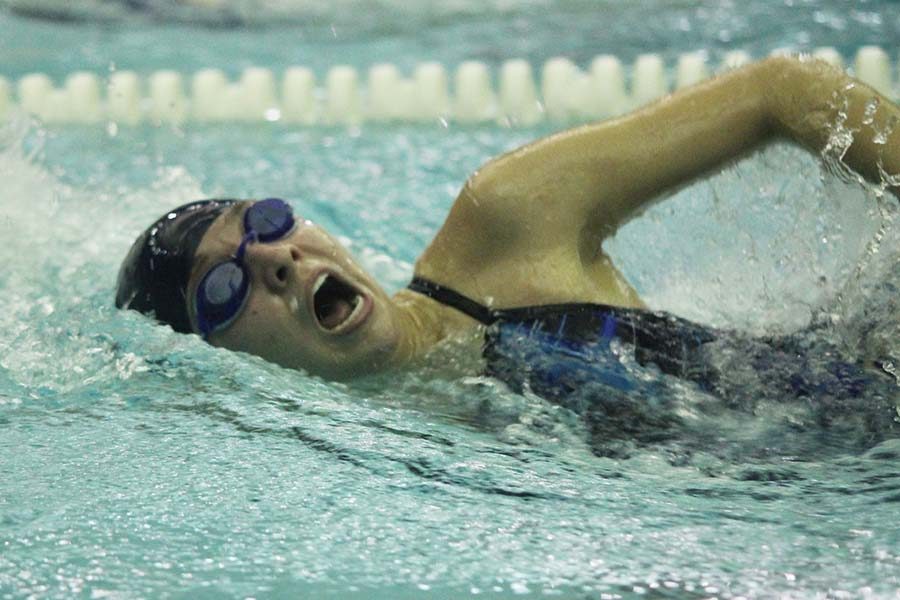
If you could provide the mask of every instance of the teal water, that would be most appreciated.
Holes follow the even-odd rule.
[[[463,597],[896,598],[900,587],[900,481],[895,388],[885,386],[838,407],[821,398],[790,400],[773,394],[736,367],[731,382],[745,395],[718,402],[685,385],[624,417],[638,433],[600,438],[582,416],[529,395],[512,394],[490,378],[445,376],[430,370],[346,386],[281,369],[254,358],[216,349],[110,306],[118,264],[137,232],[164,210],[195,197],[282,195],[302,213],[337,233],[390,290],[406,284],[413,261],[436,230],[465,177],[487,158],[552,130],[416,126],[298,129],[278,125],[168,128],[47,127],[18,118],[0,132],[0,597],[209,597],[459,598]],[[760,333],[796,332],[813,319],[829,323],[822,334],[846,353],[900,357],[898,204],[790,147],[778,145],[679,193],[622,230],[607,247],[650,304],[702,322]],[[206,29],[194,24],[121,20],[57,24],[0,14],[0,71],[12,77],[38,68],[58,78],[77,67],[153,69],[176,60],[185,72],[210,64],[236,70],[243,62],[279,67],[298,59],[288,39],[317,50],[314,65],[387,59],[412,64],[419,51],[450,65],[464,55],[498,61],[522,53],[535,61],[565,50],[579,60],[611,47],[674,52],[704,44],[758,50],[790,41],[851,47],[872,41],[897,49],[898,18],[893,4],[804,2],[791,6],[766,3],[698,5],[683,2],[600,5],[558,3],[435,15],[375,7],[364,19],[325,13],[348,31],[334,42],[317,22],[257,23],[250,29]],[[653,37],[633,28],[598,23],[677,23],[687,17],[690,30]],[[501,26],[515,22],[530,33],[523,42]]]
[[[409,72],[419,62],[435,59],[450,67],[470,58],[497,65],[511,57],[527,59],[537,66],[550,57],[564,55],[584,67],[598,54],[611,52],[627,63],[643,52],[658,52],[672,62],[680,51],[706,50],[714,60],[729,50],[742,49],[760,57],[777,48],[805,50],[831,45],[849,57],[863,44],[883,45],[895,59],[900,26],[900,15],[893,0],[815,0],[755,1],[717,0],[706,2],[683,0],[455,0],[447,2],[409,2],[402,0],[334,0],[326,3],[285,0],[221,0],[217,4],[238,9],[247,28],[195,25],[210,21],[177,8],[192,2],[173,0],[138,0],[134,3],[158,7],[144,18],[122,8],[128,3],[111,0],[73,0],[63,3],[22,0],[0,0],[0,7],[56,4],[85,16],[87,20],[58,23],[5,17],[0,47],[0,72],[14,78],[36,69],[58,78],[80,68],[100,73],[112,67],[147,72],[154,69],[179,67],[187,71],[208,67],[220,68],[233,76],[248,66],[263,65],[278,70],[301,63],[312,68],[322,78],[327,67],[345,63],[362,69],[386,60]],[[117,19],[102,18],[115,11]]]

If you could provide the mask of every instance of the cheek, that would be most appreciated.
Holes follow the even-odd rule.
[[[221,345],[230,349],[243,351],[273,360],[275,354],[283,352],[283,346],[288,346],[295,333],[296,323],[292,323],[287,308],[251,297],[241,316],[225,331],[220,336],[217,345]]]

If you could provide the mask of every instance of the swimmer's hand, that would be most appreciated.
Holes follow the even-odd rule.
[[[900,198],[900,107],[867,85],[850,77],[842,70],[821,61],[808,58],[773,57],[763,62],[761,66],[768,75],[769,98],[767,110],[774,120],[777,134],[801,144],[811,150],[840,160],[869,181]]]

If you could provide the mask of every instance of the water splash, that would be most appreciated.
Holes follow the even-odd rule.
[[[693,184],[661,202],[621,230],[616,238],[604,244],[607,251],[652,307],[670,311],[696,321],[758,333],[785,332],[802,328],[833,298],[853,272],[868,243],[882,223],[878,206],[869,189],[860,186],[856,178],[846,178],[820,168],[819,160],[792,146],[775,145],[707,180]]]
[[[18,117],[0,130],[0,174],[5,180],[5,192],[0,200],[0,225],[6,233],[0,259],[6,266],[0,279],[6,307],[0,321],[4,334],[0,339],[0,365],[15,382],[33,389],[63,393],[90,389],[105,382],[116,381],[147,370],[144,360],[133,351],[124,351],[109,331],[115,330],[117,313],[111,305],[118,262],[143,226],[168,207],[171,197],[193,197],[199,192],[196,183],[184,171],[164,170],[150,189],[126,191],[124,198],[118,189],[80,189],[62,181],[41,162],[46,131],[31,122]],[[140,211],[125,207],[131,204],[143,207]]]

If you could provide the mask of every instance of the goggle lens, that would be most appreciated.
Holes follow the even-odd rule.
[[[217,265],[208,271],[199,285],[197,293],[197,312],[201,330],[206,335],[218,328],[225,326],[239,313],[248,294],[249,288],[249,281],[242,266],[233,261],[229,261]]]
[[[256,233],[259,242],[268,242],[279,239],[288,233],[294,226],[293,214],[289,205],[277,198],[269,198],[256,203],[247,210],[244,216],[244,226],[247,233]]]

